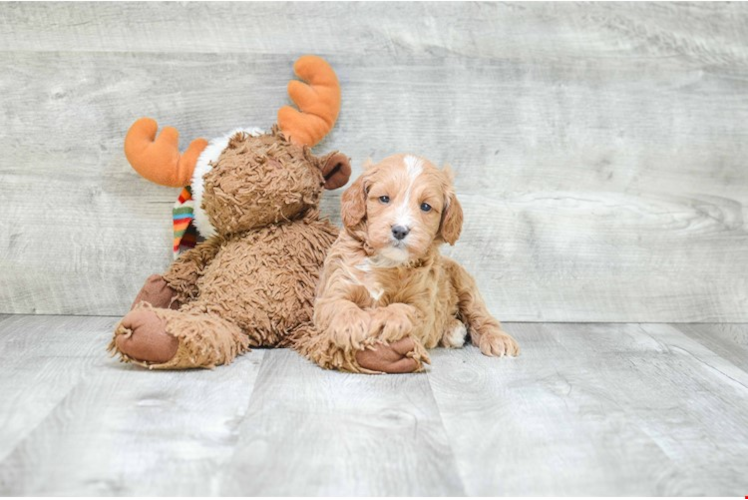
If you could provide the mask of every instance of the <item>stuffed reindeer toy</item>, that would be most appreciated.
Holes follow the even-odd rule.
[[[337,151],[318,157],[309,150],[333,128],[340,109],[340,90],[336,75],[326,61],[314,56],[303,56],[294,64],[295,73],[308,84],[293,80],[287,91],[300,110],[285,106],[278,111],[278,123],[267,133],[257,129],[239,129],[211,141],[195,139],[183,154],[178,153],[178,131],[167,126],[156,139],[157,123],[147,117],[134,122],[125,139],[125,154],[132,167],[146,179],[165,186],[185,187],[175,212],[175,250],[191,245],[190,226],[194,225],[205,240],[181,254],[164,274],[149,277],[131,308],[117,326],[108,350],[125,361],[153,369],[181,369],[226,364],[253,346],[285,346],[299,329],[310,330],[315,289],[326,253],[339,233],[327,220],[320,220],[319,203],[323,189],[336,189],[346,184],[351,172],[348,158]]]

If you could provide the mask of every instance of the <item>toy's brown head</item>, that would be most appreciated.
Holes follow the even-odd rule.
[[[340,88],[334,70],[322,59],[315,56],[302,56],[294,65],[295,72],[305,83],[293,80],[288,85],[288,93],[299,109],[284,105],[278,112],[278,123],[269,134],[256,129],[239,130],[210,142],[203,139],[195,139],[182,155],[178,148],[178,131],[166,126],[157,138],[157,123],[152,119],[142,118],[132,125],[125,139],[125,153],[132,167],[144,177],[156,183],[169,186],[191,186],[191,192],[184,193],[175,212],[175,250],[193,215],[177,212],[192,210],[188,205],[194,199],[194,221],[201,234],[206,237],[216,233],[229,234],[262,226],[270,223],[297,218],[317,208],[322,188],[335,189],[346,184],[351,172],[348,157],[336,152],[320,157],[314,156],[309,148],[321,141],[334,125],[340,109]]]
[[[283,132],[274,127],[271,133],[255,136],[245,132],[239,132],[232,136],[208,173],[203,178],[202,207],[216,231],[221,234],[231,234],[286,220],[292,220],[317,211],[323,188],[333,189],[344,185],[350,175],[349,160],[345,155],[335,152],[319,157],[312,154],[309,147],[296,144],[288,140]]]

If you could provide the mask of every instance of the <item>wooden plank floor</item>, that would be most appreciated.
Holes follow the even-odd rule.
[[[418,375],[366,376],[321,371],[289,350],[256,350],[229,366],[210,371],[151,372],[115,362],[103,352],[117,317],[0,316],[0,494],[203,495],[229,494],[428,495],[745,495],[748,489],[745,467],[748,445],[748,324],[578,324],[518,323],[505,325],[525,348],[521,358],[506,360],[486,359],[475,348],[433,351],[430,371]]]

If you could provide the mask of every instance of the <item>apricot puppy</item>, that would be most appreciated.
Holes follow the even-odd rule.
[[[440,170],[423,158],[412,155],[395,155],[367,167],[365,172],[343,193],[341,211],[344,229],[328,253],[318,287],[314,313],[315,328],[314,339],[306,339],[297,346],[302,353],[323,367],[365,372],[410,372],[420,370],[429,359],[426,349],[441,345],[447,347],[462,347],[467,336],[488,356],[518,355],[519,347],[515,340],[501,329],[500,323],[488,312],[473,278],[456,262],[439,254],[439,246],[443,243],[455,244],[461,232],[463,212],[454,192],[451,173],[447,168]]]

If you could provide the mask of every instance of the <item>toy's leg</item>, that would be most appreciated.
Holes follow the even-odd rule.
[[[345,348],[338,345],[329,334],[317,331],[313,325],[305,324],[296,329],[290,337],[292,347],[311,361],[326,369],[336,369],[344,371],[359,373],[408,373],[422,370],[423,362],[429,362],[429,357],[424,347],[409,337],[390,344],[376,342],[361,349]]]
[[[449,273],[453,285],[458,296],[459,314],[464,320],[468,327],[472,343],[480,348],[481,352],[488,356],[517,356],[520,351],[519,345],[512,337],[501,329],[501,324],[488,311],[473,277],[461,266],[455,262],[444,259],[445,267]]]
[[[426,350],[420,342],[416,342],[412,337],[407,337],[390,344],[378,342],[356,353],[356,360],[361,367],[374,373],[409,373],[423,370],[423,363],[430,363],[430,359]]]
[[[176,294],[174,290],[169,287],[165,279],[160,275],[155,274],[148,277],[145,283],[133,302],[131,310],[135,308],[135,306],[141,302],[146,302],[157,308],[163,308],[178,309],[180,304],[175,300]]]
[[[248,351],[248,338],[237,326],[219,317],[195,312],[153,308],[148,303],[141,303],[126,315],[117,326],[108,349],[113,354],[119,354],[122,361],[131,362],[152,369],[212,368],[217,365],[228,364],[238,355]]]

